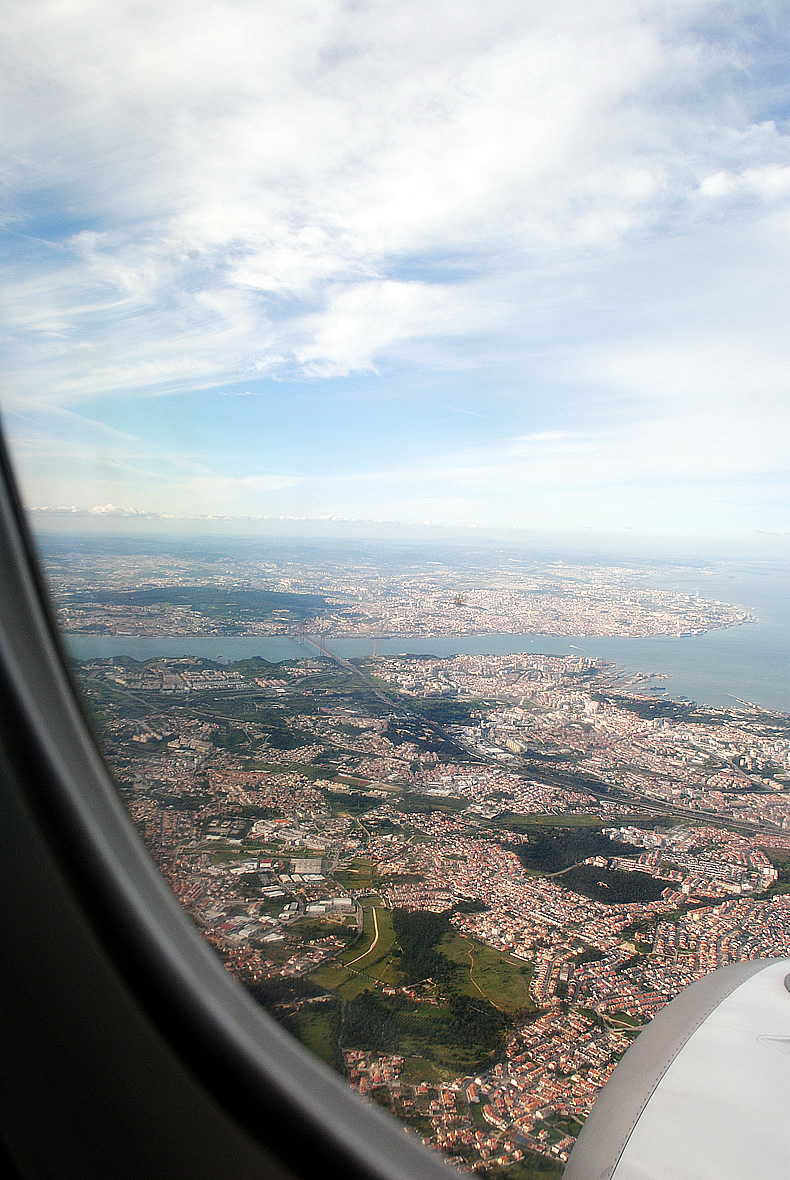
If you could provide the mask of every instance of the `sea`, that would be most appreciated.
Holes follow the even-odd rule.
[[[349,636],[326,637],[327,647],[339,656],[395,655],[403,653],[448,656],[459,654],[506,654],[522,652],[599,657],[613,662],[627,672],[655,674],[650,690],[674,699],[719,706],[754,704],[768,710],[790,714],[790,576],[786,566],[752,563],[744,567],[729,567],[726,572],[674,571],[649,578],[650,585],[743,605],[759,621],[691,636],[644,638],[494,634],[474,636],[369,639]],[[273,662],[316,654],[316,646],[285,637],[227,636],[161,637],[65,635],[71,656],[81,660],[124,655],[140,660],[156,657],[198,656],[227,663],[257,655]]]

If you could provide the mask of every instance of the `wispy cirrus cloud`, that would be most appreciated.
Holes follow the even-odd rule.
[[[159,9],[86,0],[62,4],[9,4],[0,17],[4,63],[0,105],[6,154],[1,222],[6,227],[4,401],[7,411],[48,415],[49,431],[75,443],[55,473],[43,471],[41,432],[9,414],[30,490],[81,488],[82,504],[133,503],[167,511],[214,498],[245,513],[287,508],[351,513],[375,451],[382,517],[407,509],[397,479],[408,468],[417,502],[443,503],[446,520],[511,518],[528,488],[532,513],[579,515],[582,500],[562,489],[598,487],[598,511],[622,516],[622,487],[643,488],[631,506],[706,500],[705,521],[716,519],[720,479],[736,478],[753,517],[784,511],[777,483],[767,498],[749,491],[755,474],[782,475],[788,387],[786,262],[790,243],[790,141],[776,47],[787,42],[786,22],[757,3],[716,4],[709,0],[474,4],[452,0],[352,3],[337,0],[193,3],[177,0]],[[144,404],[155,396],[189,418],[181,433]],[[363,395],[356,374],[366,374],[376,387]]]
[[[710,4],[607,5],[605,10],[570,1],[550,9],[507,2],[490,9],[446,3],[354,6],[335,4],[169,5],[159,13],[83,0],[70,6],[13,5],[6,9],[4,43],[14,47],[6,77],[6,125],[13,164],[6,222],[34,238],[41,223],[59,247],[9,290],[9,315],[21,347],[29,331],[67,362],[62,378],[48,372],[48,387],[66,397],[128,388],[167,389],[224,378],[271,363],[342,372],[372,366],[379,355],[420,330],[419,308],[410,317],[400,267],[442,253],[463,259],[471,274],[528,270],[536,259],[612,249],[630,233],[648,231],[687,208],[697,192],[747,183],[767,190],[788,148],[775,124],[763,120],[752,133],[747,101],[733,110],[732,21],[706,40],[694,24],[713,12]],[[427,281],[420,300],[447,308],[434,327],[442,335],[463,292]],[[359,319],[373,293],[377,333]],[[391,337],[380,327],[388,318],[398,327]],[[732,163],[749,161],[736,182]],[[722,90],[731,102],[722,118]],[[23,392],[25,371],[13,383]]]

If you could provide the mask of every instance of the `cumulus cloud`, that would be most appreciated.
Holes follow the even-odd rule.
[[[363,369],[413,337],[466,331],[450,307],[465,298],[440,282],[403,282],[403,265],[426,267],[438,253],[464,262],[467,281],[494,269],[511,278],[543,259],[615,248],[630,234],[648,232],[702,193],[711,196],[738,189],[774,200],[787,192],[787,140],[770,121],[755,122],[732,91],[732,19],[707,41],[695,29],[701,17],[716,32],[715,5],[699,0],[680,4],[530,5],[508,0],[494,6],[411,0],[399,4],[281,3],[253,6],[229,0],[198,6],[177,0],[159,10],[78,0],[71,5],[10,5],[3,20],[6,55],[4,106],[10,197],[4,223],[25,234],[41,234],[57,245],[9,281],[7,306],[14,348],[9,365],[8,398],[46,396],[31,380],[31,350],[36,349],[48,396],[60,399],[138,389],[164,391],[219,382],[270,368],[334,374]]]
[[[303,318],[294,325],[297,342],[294,349],[296,359],[306,372],[322,376],[332,376],[375,368],[376,358],[403,341],[417,341],[427,338],[465,336],[493,323],[497,311],[467,287],[459,288],[437,283],[377,280],[337,288],[329,294],[324,308]]]
[[[703,179],[700,185],[700,193],[707,198],[719,198],[742,195],[759,197],[768,201],[777,200],[790,196],[790,166],[771,164],[761,167],[744,169],[741,173],[720,171]]]
[[[140,515],[137,509],[129,507],[121,507],[111,504],[94,506],[90,511],[92,515],[103,516],[135,516]]]
[[[4,62],[0,96],[4,149],[4,399],[7,409],[55,414],[94,403],[95,422],[70,443],[65,417],[49,419],[71,473],[49,474],[40,432],[15,427],[31,501],[67,503],[81,460],[91,468],[81,503],[198,504],[243,512],[269,511],[268,497],[320,515],[320,496],[336,496],[330,511],[353,516],[365,465],[338,458],[347,491],[331,484],[325,454],[312,479],[224,469],[219,461],[157,450],[154,428],[142,439],[101,436],[100,418],[127,399],[222,390],[223,414],[258,405],[265,380],[284,385],[275,418],[293,404],[294,429],[307,437],[314,425],[299,407],[303,389],[402,371],[404,398],[415,372],[449,375],[434,400],[469,422],[503,424],[495,437],[451,446],[440,429],[421,449],[421,491],[410,508],[396,487],[406,464],[389,463],[378,514],[416,519],[468,519],[516,509],[520,488],[536,513],[545,487],[571,512],[564,488],[631,486],[637,479],[715,480],[782,471],[782,416],[787,397],[787,257],[790,240],[790,140],[783,117],[783,83],[770,70],[783,25],[751,0],[725,6],[706,0],[567,0],[551,5],[505,0],[483,5],[466,0],[372,0],[362,5],[341,0],[173,1],[163,6],[39,0],[7,5],[0,18]],[[336,446],[352,439],[363,453],[373,433],[351,397]],[[479,392],[459,398],[453,374],[475,374]],[[402,450],[414,450],[403,412]]]

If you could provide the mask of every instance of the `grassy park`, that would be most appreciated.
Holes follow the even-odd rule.
[[[532,973],[532,966],[514,959],[508,955],[458,934],[453,934],[445,937],[441,944],[440,951],[460,967],[460,988],[464,993],[473,997],[482,997],[499,1010],[510,1014],[534,1007],[530,998],[529,989]]]
[[[389,911],[375,894],[363,899],[363,929],[359,938],[330,963],[310,974],[309,981],[314,988],[331,992],[340,1001],[342,1016],[339,1038],[343,1045],[369,1049],[375,1052],[401,1052],[406,1058],[406,1077],[433,1081],[484,1067],[500,1049],[511,1015],[532,1008],[529,993],[531,967],[455,932],[444,915]],[[331,1020],[321,1024],[315,1012],[295,1022],[294,1031],[326,1061],[331,1054],[326,1038],[331,1037]],[[384,994],[384,988],[396,988],[395,994]]]
[[[346,867],[335,871],[334,876],[338,883],[347,889],[353,891],[369,889],[374,887],[374,862],[364,858],[356,858]]]

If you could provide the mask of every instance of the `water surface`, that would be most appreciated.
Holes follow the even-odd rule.
[[[645,638],[511,635],[378,639],[345,637],[328,639],[331,650],[345,657],[407,653],[446,656],[457,654],[507,654],[517,652],[572,654],[606,658],[629,670],[669,675],[662,683],[668,696],[716,705],[732,705],[740,701],[754,702],[763,708],[790,712],[790,593],[785,573],[768,573],[760,579],[750,570],[746,576],[734,574],[701,582],[698,575],[692,579],[702,595],[740,603],[756,613],[760,622],[694,636]],[[126,655],[141,661],[153,657],[194,655],[225,662],[257,655],[273,662],[316,654],[314,645],[283,637],[225,636],[190,637],[72,636],[66,637],[71,654],[80,659]],[[665,585],[688,591],[688,585],[673,576]]]

